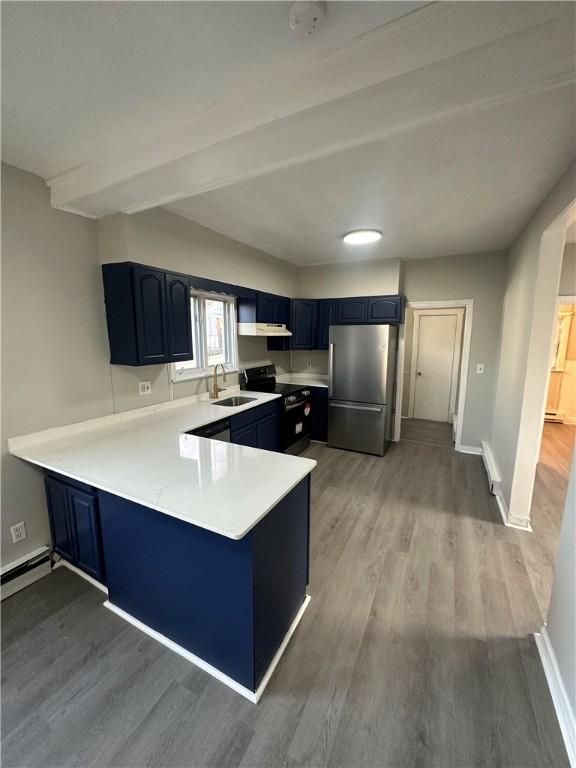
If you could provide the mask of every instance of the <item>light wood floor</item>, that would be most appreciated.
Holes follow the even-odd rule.
[[[434,445],[452,446],[452,425],[448,423],[429,420],[410,418],[412,419],[402,419],[401,424],[401,439],[406,440]]]
[[[285,766],[464,768],[475,766],[569,766],[532,633],[544,621],[537,588],[529,574],[530,564],[551,555],[537,548],[538,537],[501,526],[480,458],[456,453],[450,448],[403,442],[392,446],[385,457],[371,457],[313,445],[306,454],[320,461],[313,479],[311,603],[259,706],[254,706],[101,607],[103,595],[63,568],[3,603],[3,766]]]
[[[537,468],[531,510],[532,538],[535,540],[525,556],[534,590],[542,612],[546,614],[550,600],[554,566],[567,490],[576,431],[576,426],[545,422],[544,427],[539,462]]]

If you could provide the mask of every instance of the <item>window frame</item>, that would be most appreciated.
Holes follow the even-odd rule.
[[[192,330],[194,350],[194,360],[198,363],[196,367],[186,367],[188,361],[170,364],[172,384],[173,383],[213,377],[214,365],[208,365],[207,337],[206,328],[206,300],[222,301],[224,305],[224,347],[228,360],[224,364],[227,373],[234,373],[239,370],[236,307],[235,297],[228,295],[192,290],[190,296],[190,310],[192,314]]]

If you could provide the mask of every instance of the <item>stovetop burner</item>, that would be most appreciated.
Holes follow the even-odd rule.
[[[246,369],[245,374],[241,383],[241,389],[255,391],[275,393],[280,395],[285,398],[307,389],[307,385],[303,384],[277,383],[276,378],[276,372],[275,365],[268,365],[255,368]]]

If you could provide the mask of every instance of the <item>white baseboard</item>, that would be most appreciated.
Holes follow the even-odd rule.
[[[74,565],[63,559],[60,559],[54,564],[53,569],[64,567],[78,575],[82,578],[101,591],[108,595],[108,591],[107,587]]]
[[[299,623],[309,603],[311,598],[307,595],[269,666],[257,690],[253,691],[240,684],[207,662],[155,630],[146,625],[109,601],[104,602],[104,606],[115,613],[140,630],[180,655],[253,703],[258,703],[276,667]]]
[[[455,446],[455,451],[462,453],[474,455],[482,455],[482,448],[474,446],[464,445],[465,444],[460,444]]]
[[[576,768],[576,714],[572,711],[554,651],[545,625],[539,633],[534,634],[535,639],[562,734],[570,763],[571,768]]]
[[[483,459],[487,474],[491,493],[496,494],[497,490],[499,490],[501,482],[501,474],[496,461],[494,457],[490,446],[487,441],[481,441]]]
[[[33,567],[29,570],[14,578],[2,585],[0,599],[3,600],[9,597],[44,577],[48,575],[51,571],[51,563],[48,558],[47,562],[41,563]],[[0,572],[3,576],[37,558],[41,559],[49,554],[49,548],[45,546],[37,549],[13,561],[2,566]]]
[[[510,516],[508,506],[501,490],[501,484],[502,480],[500,471],[489,444],[485,441],[482,441],[482,456],[488,480],[490,491],[494,496],[503,522],[505,526],[515,528],[527,532],[532,532],[530,521],[523,519],[515,519]]]

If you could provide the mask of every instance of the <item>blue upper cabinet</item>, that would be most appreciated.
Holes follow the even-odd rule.
[[[291,325],[292,335],[292,349],[312,349],[316,348],[316,332],[318,301],[311,299],[294,299],[292,303],[292,320]]]
[[[165,275],[162,271],[145,267],[133,267],[133,286],[138,358],[139,364],[152,364],[168,362],[168,331]]]
[[[330,325],[335,325],[338,321],[338,317],[339,301],[331,299],[323,299],[318,302],[318,314],[317,343],[316,348],[320,350],[324,349],[328,349],[329,343],[329,331]]]
[[[339,300],[339,313],[338,320],[339,324],[366,324],[368,321],[368,297],[357,297],[355,298],[344,298]]]
[[[285,325],[289,327],[290,326],[291,300],[285,297],[277,296],[275,297],[274,305],[273,322]]]
[[[375,324],[399,324],[403,322],[404,308],[405,301],[404,296],[395,296],[390,296],[370,297],[368,307],[368,322]]]
[[[192,359],[193,354],[190,304],[190,277],[140,265],[126,262],[102,265],[111,363],[115,364],[136,366],[165,363]]]
[[[167,309],[168,321],[168,353],[172,361],[189,360],[193,355],[193,345],[191,325],[191,304],[190,297],[191,287],[189,278],[181,275],[168,273],[165,278],[166,282]]]
[[[275,296],[271,294],[259,292],[257,296],[256,321],[262,323],[271,323],[275,322],[274,318],[275,310]]]

